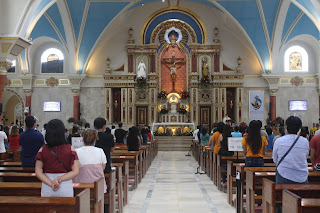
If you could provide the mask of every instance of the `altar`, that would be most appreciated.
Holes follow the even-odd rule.
[[[185,123],[173,122],[170,122],[166,123],[153,123],[151,130],[152,132],[156,132],[159,134],[163,134],[175,136],[176,135],[182,135],[186,133],[193,132],[194,129],[195,131],[195,124],[193,123]]]

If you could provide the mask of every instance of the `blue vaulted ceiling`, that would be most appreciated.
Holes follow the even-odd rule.
[[[257,56],[261,59],[262,67],[268,69],[270,62],[273,39],[275,36],[279,36],[284,44],[296,36],[303,34],[307,34],[312,36],[319,40],[319,31],[316,26],[319,26],[320,21],[319,14],[310,0],[296,0],[292,2],[288,8],[282,8],[281,5],[282,0],[186,0],[184,1],[194,2],[214,8],[213,12],[223,13],[225,15],[230,14],[235,20],[244,30],[257,51]],[[43,36],[54,38],[63,45],[68,45],[66,38],[66,32],[71,30],[75,41],[74,41],[77,57],[77,62],[78,72],[81,73],[89,58],[88,58],[98,38],[111,21],[121,12],[126,12],[138,7],[151,3],[157,2],[161,3],[163,0],[125,0],[117,1],[101,0],[97,1],[93,0],[63,0],[66,4],[60,4],[58,7],[54,0],[42,0],[33,15],[33,19],[37,21],[30,36],[33,39]],[[274,30],[277,23],[277,16],[281,10],[287,11],[286,14],[281,13],[285,20],[282,27],[283,31],[276,35]],[[64,26],[60,13],[61,5],[67,5],[66,11],[70,13],[62,17],[70,17],[70,22],[73,26]],[[164,1],[162,7],[167,7],[167,0]]]

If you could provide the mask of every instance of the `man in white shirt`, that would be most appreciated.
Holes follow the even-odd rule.
[[[112,125],[111,133],[113,136],[115,141],[115,130],[116,130],[114,125]]]
[[[197,126],[197,129],[195,130],[193,134],[194,140],[195,141],[199,141],[198,137],[198,133],[200,128],[200,126]]]
[[[1,124],[0,137],[0,153],[5,153],[6,151],[5,147],[4,142],[7,142],[8,141],[7,136],[5,132],[3,132],[3,127]]]

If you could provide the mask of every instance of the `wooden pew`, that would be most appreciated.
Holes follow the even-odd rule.
[[[122,163],[112,163],[112,166],[118,167],[116,166],[121,166],[122,170],[122,175],[123,179],[122,184],[123,182],[123,203],[125,206],[128,202],[128,186],[129,182],[128,184],[129,178],[129,161],[126,161]]]
[[[0,182],[0,196],[36,196],[40,197],[41,195],[41,188],[42,184],[39,182]],[[91,210],[95,213],[103,213],[104,211],[104,181],[101,177],[101,179],[92,184],[84,183],[74,183],[74,194],[78,194],[79,193],[83,190],[87,188],[90,189]]]
[[[6,166],[15,167],[21,167],[21,162],[14,162],[10,161],[8,162],[4,161],[6,162],[1,162],[0,166],[3,167],[8,167]]]
[[[134,179],[133,186],[134,189],[137,188],[138,182],[138,166],[139,160],[138,162],[138,157],[137,155],[133,156],[127,156],[123,155],[119,156],[115,156],[111,155],[112,163],[122,163],[126,161],[129,161],[129,173],[131,176],[132,174]]]
[[[116,172],[112,170],[109,174],[105,174],[106,182],[108,190],[108,193],[104,194],[104,203],[109,205],[110,212],[114,212],[115,210],[115,194],[116,176]],[[0,176],[3,180],[3,182],[40,182],[40,180],[36,177],[35,173],[24,173],[4,172],[0,172]]]
[[[286,189],[291,191],[294,193],[297,191],[301,193],[306,191],[309,195],[311,194],[315,194],[315,192],[319,198],[320,189],[320,185],[318,184],[276,184],[272,181],[268,179],[264,178],[262,181],[263,186],[262,187],[262,200],[263,212],[266,213],[274,213],[275,211],[275,207],[276,203],[282,203],[282,191]]]
[[[107,187],[107,192],[104,197],[104,203],[109,205],[109,213],[114,213],[115,211],[115,200],[116,182],[116,173],[115,171],[111,171],[109,174],[105,174],[105,176]]]
[[[316,196],[314,196],[314,194],[307,193],[302,193],[299,191],[295,191],[293,192],[285,189],[284,191],[283,189],[282,201],[283,205],[282,206],[282,212],[285,213],[318,213],[320,208],[320,205],[319,190]]]
[[[61,213],[86,213],[90,212],[90,189],[86,188],[74,197],[39,197],[17,196],[0,196],[0,212],[14,212],[35,213],[40,213],[47,212],[54,213],[52,212]]]
[[[118,200],[118,213],[122,213],[123,209],[123,183],[122,166],[124,165],[119,165],[117,166],[116,167],[116,180],[117,178],[116,185],[116,193]]]
[[[142,150],[138,151],[134,151],[120,150],[113,150],[115,151],[111,153],[111,156],[137,156],[138,160],[138,182],[140,183],[143,177],[143,165],[147,163],[146,162],[144,158],[143,160],[143,152]]]
[[[246,173],[246,193],[247,199],[246,197],[247,209],[247,213],[254,213],[255,211],[255,204],[258,203],[262,203],[262,179],[265,178],[270,180],[275,181],[275,177],[276,173],[274,168],[274,172],[259,172],[247,170]],[[308,179],[310,184],[311,183],[319,183],[320,181],[320,173],[316,172],[309,172]],[[313,168],[309,168],[310,171]]]

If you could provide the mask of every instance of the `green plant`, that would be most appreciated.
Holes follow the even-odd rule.
[[[169,111],[166,109],[164,108],[160,110],[160,114],[167,114]]]
[[[168,94],[166,93],[168,92],[166,92],[162,90],[162,92],[161,90],[158,94],[158,98],[161,99],[166,99]]]
[[[202,86],[207,88],[210,84],[210,78],[207,76],[203,76],[205,77],[202,77],[200,82]]]
[[[185,91],[183,91],[180,93],[181,99],[185,99],[189,98],[189,92]]]
[[[186,114],[187,112],[187,110],[183,108],[180,108],[178,111],[179,114]]]
[[[137,87],[141,89],[141,88],[145,88],[147,85],[146,78],[140,77],[136,79],[136,83]]]

